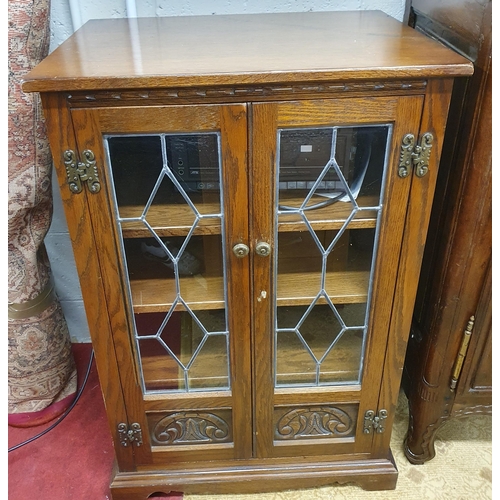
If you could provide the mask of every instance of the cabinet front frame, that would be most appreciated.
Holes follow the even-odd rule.
[[[109,309],[108,297],[104,300],[102,284],[104,274],[109,271],[104,270],[102,264],[96,268],[98,255],[102,252],[101,242],[94,240],[95,223],[90,220],[86,204],[102,211],[103,205],[110,214],[111,208],[108,200],[103,204],[98,202],[98,198],[88,193],[79,198],[72,195],[68,196],[63,193],[68,191],[63,162],[55,156],[55,160],[70,233],[75,250],[75,258],[79,272],[93,342],[96,347],[96,357],[105,399],[110,426],[113,431],[118,422],[124,419],[131,421],[142,420],[146,410],[161,410],[177,407],[168,397],[152,398],[147,395],[143,398],[136,378],[134,364],[130,358],[127,363],[129,367],[124,372],[122,366],[128,349],[126,340],[128,327],[124,322],[119,328],[112,327],[113,317],[118,308]],[[244,362],[238,366],[241,380],[243,373],[253,373],[253,382],[257,388],[253,393],[249,387],[243,390],[245,397],[253,397],[254,421],[263,423],[255,428],[253,437],[246,431],[234,430],[234,434],[240,433],[243,438],[237,449],[241,451],[241,457],[248,458],[252,456],[252,445],[256,456],[265,457],[272,457],[276,455],[272,450],[272,439],[269,435],[270,426],[264,430],[264,422],[271,422],[270,410],[271,406],[267,407],[261,403],[268,397],[277,404],[288,401],[291,395],[299,402],[306,404],[325,399],[324,391],[318,391],[313,396],[305,395],[293,396],[294,390],[282,390],[273,395],[261,389],[268,384],[272,391],[273,380],[265,380],[272,371],[260,369],[262,362],[267,363],[271,361],[265,355],[263,359],[261,354],[269,345],[269,339],[264,338],[272,322],[272,315],[270,307],[266,312],[262,310],[263,303],[256,301],[256,293],[269,288],[271,278],[272,268],[261,259],[250,259],[250,269],[239,259],[229,265],[228,269],[238,269],[238,264],[244,268],[234,272],[247,274],[248,283],[252,278],[251,297],[250,296],[254,318],[248,318],[248,324],[252,324],[253,342],[256,347],[252,354],[253,372],[251,372],[249,354],[243,356]],[[81,133],[80,127],[89,128],[93,133],[85,135],[85,145],[99,149],[94,133],[102,128],[95,114],[101,111],[104,121],[113,122],[115,116],[123,116],[119,121],[122,133],[137,131],[135,117],[143,113],[149,114],[149,108],[161,109],[165,106],[124,106],[123,103],[115,107],[93,107],[86,104],[80,108],[74,107],[71,112],[86,116],[80,124],[72,122],[68,100],[64,94],[55,94],[48,93],[42,95],[48,126],[52,151],[62,151],[66,148],[77,148],[76,139]],[[260,200],[258,205],[254,204],[251,208],[253,216],[248,227],[241,234],[241,240],[249,239],[251,248],[259,241],[272,238],[274,222],[265,211],[266,199],[274,205],[274,189],[268,190],[274,181],[270,178],[270,184],[265,188],[265,183],[245,184],[241,192],[248,190],[251,200]],[[150,453],[146,435],[145,446],[123,448],[117,445],[116,454],[120,470],[134,470],[137,466],[155,463],[159,465],[166,460],[199,460],[199,451],[195,450],[178,458],[168,453]],[[249,104],[250,128],[259,120],[263,124],[268,123],[261,130],[270,126],[275,127],[279,122],[283,127],[287,123],[286,118],[282,116],[279,121],[275,103],[271,102]],[[393,371],[399,369],[387,353],[385,360],[385,368],[381,369],[373,360],[365,367],[365,378],[371,373],[385,372],[383,384],[392,386],[381,393],[381,401],[383,405],[394,410],[395,390],[389,380]],[[263,173],[256,165],[266,148],[274,148],[268,141],[275,141],[275,136],[265,138],[254,129],[248,144],[250,172],[252,178]],[[395,127],[393,133],[393,150],[391,154],[393,168],[388,180],[388,188],[394,184],[402,184],[407,181],[404,188],[396,190],[396,199],[403,200],[408,194],[411,183],[411,179],[396,179],[394,166],[399,155],[398,140]],[[408,92],[395,91],[393,95],[378,95],[361,99],[365,101],[385,99],[390,100],[399,99],[400,110],[412,108],[411,114],[417,113],[415,104],[404,104],[423,100],[423,95],[414,91],[409,91],[413,96],[402,97]],[[361,457],[371,445],[372,436],[362,435],[362,420],[361,416],[358,420],[357,444],[354,449],[340,445],[338,452],[343,453],[342,448]],[[359,387],[352,386],[327,395],[329,401],[356,401],[361,392]],[[384,436],[376,436],[376,446],[371,454],[375,453],[384,454],[390,438],[390,431]],[[402,231],[405,221],[396,220],[385,214],[382,223]],[[377,409],[379,394],[378,390],[374,392],[362,409],[373,406]],[[199,407],[200,400],[196,397],[184,397],[185,408]],[[443,103],[440,108],[446,107],[449,96],[449,84],[439,90]],[[109,256],[119,259],[119,253],[116,247],[108,243]],[[149,120],[148,131],[154,132],[158,131],[157,121]],[[354,102],[352,95],[339,95],[338,101]],[[96,303],[111,312],[107,313],[89,309]],[[247,134],[245,125],[245,133],[241,128],[239,134],[240,152],[248,147],[242,148],[243,135]],[[437,90],[438,84],[430,85],[427,90],[427,102],[432,94],[432,89]],[[241,414],[248,413],[248,401],[240,405]],[[228,394],[216,395],[221,403],[224,407]],[[389,342],[399,336],[392,325]],[[112,269],[112,276],[107,278],[112,283],[118,275],[117,269]],[[441,133],[445,124],[439,122],[435,129],[436,134]],[[386,342],[377,348],[380,353],[384,352],[388,344],[386,335]],[[400,358],[401,343],[407,339],[398,338],[398,358]],[[290,446],[286,456],[292,456],[298,452]],[[253,146],[258,142],[266,147],[258,149]],[[122,388],[117,388],[115,381],[121,379]],[[90,263],[89,255],[96,257],[94,264]],[[436,179],[432,178],[426,182],[432,186]],[[220,456],[223,460],[231,458],[230,454]],[[389,428],[392,423],[393,415],[388,420]],[[393,232],[384,236],[389,240]],[[106,314],[112,319],[108,324]],[[437,171],[437,159],[433,165]],[[230,107],[213,105],[225,109]],[[311,454],[319,454],[316,449]],[[414,228],[412,235],[419,230]],[[418,135],[418,126],[414,133]],[[387,406],[388,396],[391,401]],[[274,174],[268,171],[265,175]],[[426,109],[430,106],[426,101]],[[334,459],[342,459],[340,455]],[[102,151],[101,158],[105,158]],[[268,296],[269,302],[273,298]],[[127,306],[122,303],[122,308]]]

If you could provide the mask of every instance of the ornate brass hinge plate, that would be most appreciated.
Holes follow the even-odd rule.
[[[415,137],[413,134],[406,134],[403,138],[401,146],[400,159],[398,171],[398,175],[403,178],[408,177],[412,164],[414,167],[415,175],[418,177],[422,177],[426,175],[428,171],[430,157],[433,141],[434,139],[432,133],[424,133],[420,140],[420,144],[416,144]]]
[[[133,423],[129,426],[125,423],[122,422],[117,426],[120,443],[122,446],[127,447],[130,445],[135,443],[136,446],[140,446],[143,444],[142,439],[142,431],[140,425],[137,423]]]
[[[83,187],[81,182],[86,182],[91,193],[98,193],[101,188],[94,153],[90,150],[84,150],[82,154],[83,159],[82,163],[78,161],[75,152],[71,150],[66,150],[63,154],[64,161],[66,168],[67,178],[70,190],[74,193],[80,193]]]
[[[456,388],[458,381],[463,365],[468,348],[474,325],[475,321],[475,317],[471,316],[465,329],[463,333],[462,342],[454,365],[450,385],[450,387],[453,391]]]
[[[385,430],[385,419],[387,418],[388,414],[387,410],[383,409],[376,414],[374,410],[369,410],[365,412],[364,423],[364,428],[363,432],[366,434],[371,434],[372,430],[376,433],[383,433]]]

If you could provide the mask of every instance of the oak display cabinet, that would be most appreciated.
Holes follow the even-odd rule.
[[[144,499],[156,492],[259,492],[355,481],[366,489],[394,489],[398,475],[389,444],[453,79],[472,72],[470,62],[381,12],[325,12],[89,21],[26,77],[24,91],[40,92],[92,338],[101,385],[117,458],[111,489],[114,499]]]

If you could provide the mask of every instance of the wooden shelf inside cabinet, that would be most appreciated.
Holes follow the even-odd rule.
[[[189,232],[196,220],[196,216],[189,205],[176,204],[174,205],[152,205],[145,215],[144,218],[160,237],[177,236],[186,236]],[[121,224],[124,238],[142,238],[151,236],[150,231],[141,220],[137,220],[141,217],[144,210],[144,206],[121,206],[119,209],[121,219],[136,219],[136,220],[123,220]],[[220,214],[220,204],[213,203],[209,204],[203,204],[203,212],[199,218],[193,233],[193,235],[204,235],[221,234],[221,229],[220,218],[215,217]],[[214,217],[205,217],[204,214],[214,215]]]
[[[288,305],[300,305],[309,304],[317,297],[321,281],[321,273],[308,272],[306,273],[299,273],[279,274],[277,280],[277,303],[278,307]],[[345,304],[366,302],[367,296],[369,273],[368,271],[349,271],[347,272],[334,272],[326,273],[325,286],[329,296],[334,304]],[[325,299],[320,297],[317,304],[322,304],[327,303]]]
[[[133,308],[135,313],[139,313],[168,311],[172,306],[177,297],[175,279],[150,279],[130,280]],[[222,277],[206,277],[202,275],[180,277],[180,284],[182,296],[185,301],[192,310],[219,309],[224,308],[225,304],[224,297],[224,282]],[[179,303],[178,310],[183,309]]]
[[[168,311],[173,304],[177,296],[175,280],[171,279],[130,279],[134,312],[139,313]],[[197,275],[179,278],[183,298],[192,310],[218,309],[224,307],[224,279],[220,276],[210,276]],[[317,297],[321,278],[320,273],[299,273],[279,274],[278,279],[278,292],[277,303],[278,307],[288,305],[300,305],[309,304]],[[366,302],[369,276],[369,271],[354,271],[352,272],[337,272],[327,273],[325,287],[328,291],[332,301],[337,304],[357,303]],[[323,298],[317,303],[326,303]]]
[[[359,376],[359,358],[361,339],[361,333],[346,338],[346,342],[337,347],[331,357],[331,361],[322,374],[322,381],[327,383],[346,383],[355,384]],[[165,351],[161,354],[162,348],[158,345],[158,350],[156,354],[142,357],[142,369],[144,380],[148,390],[153,390],[177,389],[183,382],[183,374],[178,365]],[[293,371],[285,371],[278,374],[278,382],[281,387],[291,385],[296,387],[297,383],[308,384],[314,377],[314,370],[312,370],[312,359],[306,349],[291,345],[283,354],[292,361],[289,365],[294,367]],[[223,389],[227,386],[228,379],[214,372],[214,368],[221,364],[220,353],[215,350],[205,350],[198,360],[197,366],[198,376],[192,378],[192,389],[212,388],[212,390]],[[325,352],[330,345],[331,339],[325,338],[323,348]],[[192,349],[187,353],[192,355]]]
[[[148,390],[159,390],[159,391],[183,389],[183,376],[182,371],[177,363],[165,351],[163,355],[149,356],[142,357],[142,370],[146,386]],[[220,352],[204,352],[197,364],[198,375],[192,377],[192,385],[191,390],[194,388],[200,390],[209,388],[213,391],[219,388],[226,389],[228,382],[227,378],[214,373],[214,366],[220,365]]]
[[[179,236],[187,236],[195,221],[195,215],[192,209],[187,205],[153,205],[144,217],[148,223],[160,237]],[[307,218],[314,230],[332,229],[337,230],[341,228],[354,209],[352,204],[347,202],[337,202],[322,208],[307,211]],[[360,207],[349,225],[350,229],[372,228],[376,226],[378,198],[374,197],[363,197],[357,200]],[[139,238],[150,237],[151,233],[141,220],[123,220],[121,224],[124,238]],[[220,218],[202,216],[198,221],[192,235],[210,235],[221,234]],[[296,213],[289,213],[284,212],[279,216],[278,231],[304,231],[303,219]],[[143,214],[144,206],[121,206],[119,210],[121,219],[137,219]],[[220,210],[220,205],[216,203],[203,203],[203,214],[218,214]],[[295,207],[300,205],[304,198],[289,197],[282,201]]]
[[[338,230],[342,228],[349,217],[352,213],[354,208],[352,203],[339,201],[323,207],[312,210],[305,210],[304,214],[314,230]],[[372,196],[359,197],[357,201],[359,208],[349,224],[349,229],[375,228],[377,219],[379,202],[378,197]],[[306,229],[301,215],[296,212],[288,213],[284,210],[279,214],[278,225],[279,232],[290,231],[303,231]],[[285,196],[281,194],[279,203],[285,205],[293,207],[299,207],[305,197],[300,198],[292,196]],[[324,202],[327,198],[316,196],[314,199],[316,203]]]

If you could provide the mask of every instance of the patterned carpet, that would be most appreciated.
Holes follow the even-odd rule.
[[[392,450],[399,470],[398,484],[395,490],[390,491],[370,492],[353,485],[339,485],[314,489],[254,495],[184,495],[184,500],[342,500],[379,500],[490,500],[492,496],[492,418],[488,416],[474,416],[461,419],[451,420],[445,423],[438,432],[435,445],[437,457],[422,465],[411,465],[405,457],[402,446],[407,427],[408,417],[407,401],[402,393],[399,401],[391,443]]]

